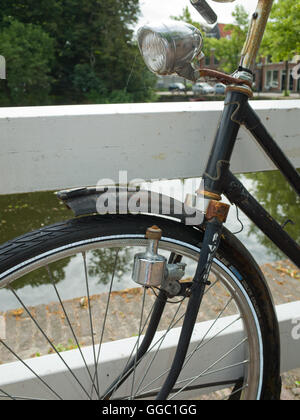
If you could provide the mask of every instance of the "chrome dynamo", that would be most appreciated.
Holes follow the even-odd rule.
[[[164,256],[158,254],[159,241],[161,240],[162,232],[156,225],[147,230],[146,237],[148,240],[148,245],[145,253],[135,254],[132,278],[136,283],[145,287],[158,287],[166,291],[171,297],[180,294],[181,288],[180,280],[184,277],[185,273],[186,264],[183,263],[169,264]]]

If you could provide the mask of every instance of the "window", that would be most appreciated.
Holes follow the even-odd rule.
[[[214,58],[214,65],[219,65],[220,63],[220,62],[216,57],[215,55]]]
[[[279,87],[278,79],[279,73],[279,71],[277,70],[268,70],[266,76],[266,82],[265,84],[266,88],[272,89],[276,88],[275,89]]]
[[[205,59],[205,64],[206,66],[210,66],[211,61],[211,57],[210,56],[206,56]]]

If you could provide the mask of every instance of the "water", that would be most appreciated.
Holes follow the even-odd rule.
[[[16,195],[0,196],[0,244],[28,232],[59,221],[66,220],[73,217],[72,213],[60,202],[52,192],[44,192]],[[286,220],[290,219],[295,223],[287,225],[286,230],[295,240],[300,241],[300,215],[299,208],[300,200],[286,182],[280,173],[276,172],[244,175],[240,177],[243,183],[264,206],[279,223],[283,224]],[[243,213],[239,212],[239,221],[237,217],[236,208],[232,205],[226,227],[233,232],[241,231],[241,220],[243,227],[242,231],[236,235],[248,249],[259,264],[286,258],[247,218]],[[86,295],[82,256],[80,254],[73,257],[66,258],[51,265],[53,277],[63,300]],[[14,283],[14,287],[22,299],[27,299],[27,305],[35,305],[57,300],[49,277],[45,269],[41,269],[26,276]],[[88,269],[91,295],[104,292],[114,270],[115,250],[94,250],[87,254]],[[187,192],[193,193],[200,185],[200,179],[183,180],[158,182],[148,186],[154,191],[161,191],[183,201]],[[131,280],[131,266],[133,255],[133,249],[125,248],[120,251],[114,290],[121,290],[127,287],[133,287]],[[16,308],[20,306],[10,291],[1,289],[0,294],[0,311]]]

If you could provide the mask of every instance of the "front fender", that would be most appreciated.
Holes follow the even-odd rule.
[[[87,187],[61,191],[57,193],[58,198],[64,202],[68,208],[72,210],[76,216],[81,216],[95,214],[148,214],[174,218],[189,226],[198,226],[204,223],[204,213],[195,208],[191,207],[180,201],[162,194],[150,191],[125,188],[107,188]]]

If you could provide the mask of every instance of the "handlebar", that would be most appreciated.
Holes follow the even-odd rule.
[[[191,3],[194,7],[201,15],[206,21],[209,24],[214,24],[217,22],[218,18],[216,14],[206,1],[207,0],[190,0]]]

